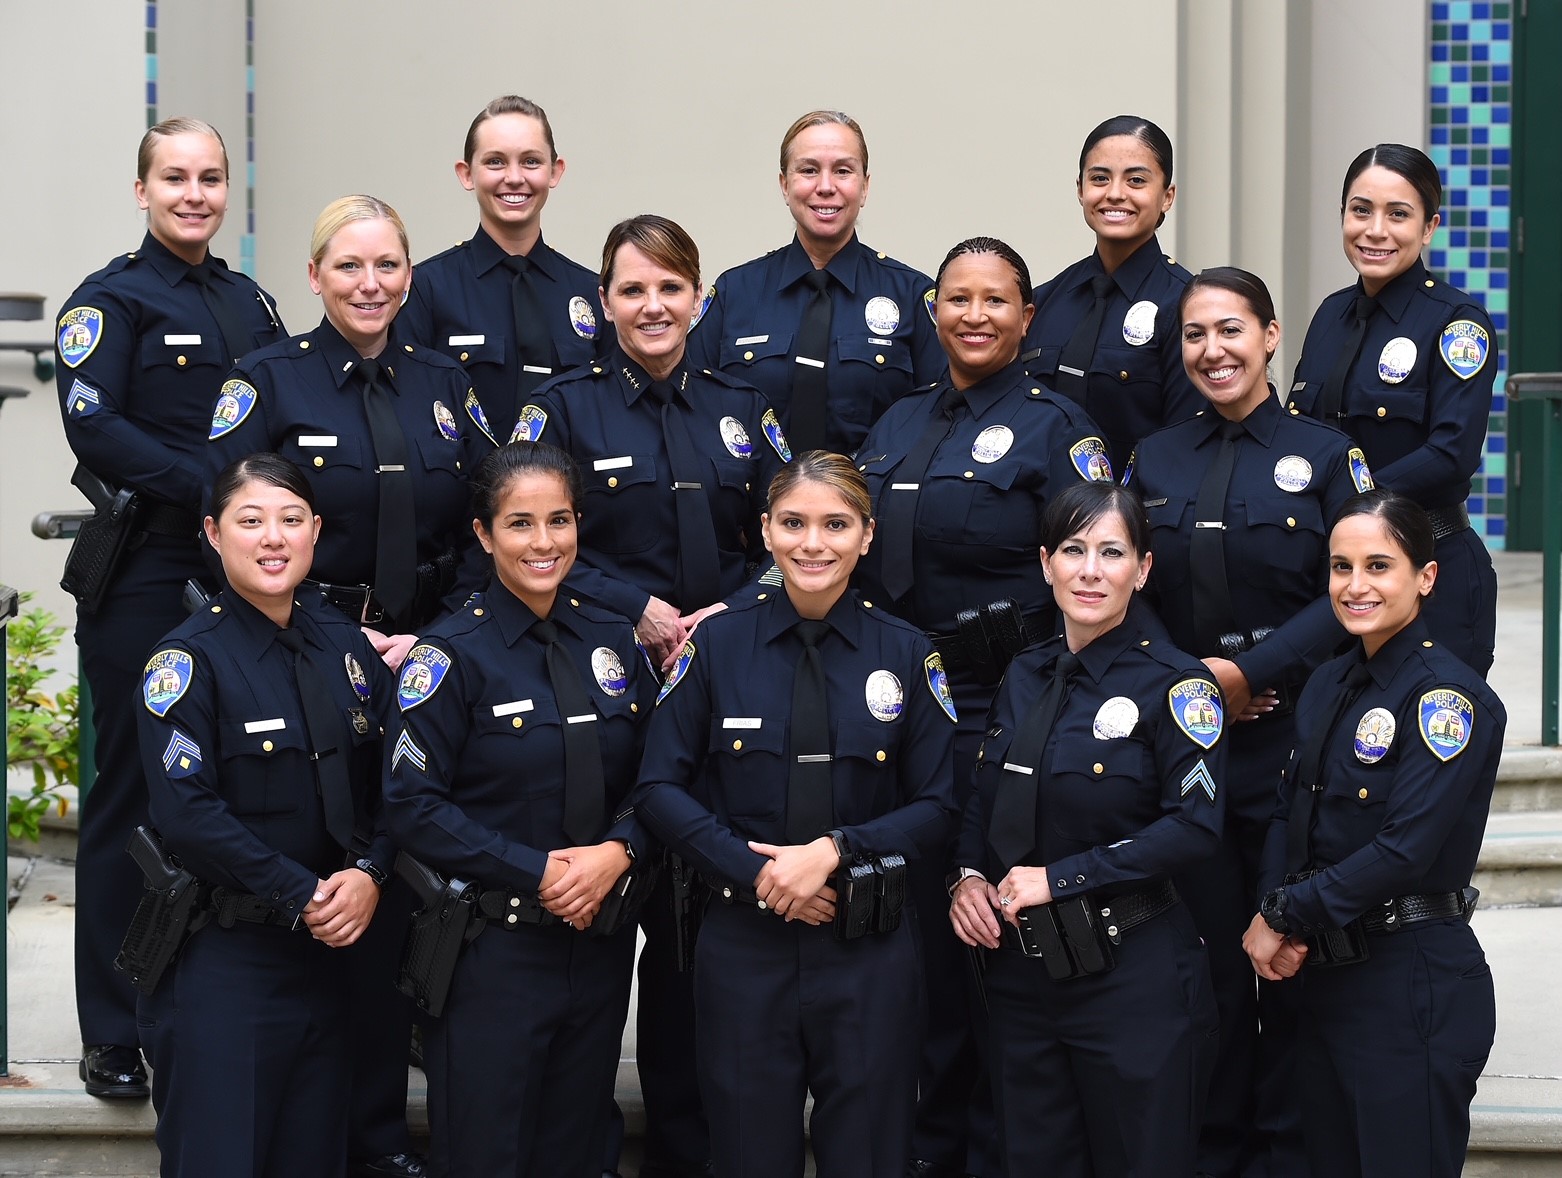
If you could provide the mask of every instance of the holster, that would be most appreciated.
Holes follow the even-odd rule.
[[[886,855],[873,860],[874,876],[874,905],[871,931],[875,933],[886,933],[894,931],[899,926],[906,896],[906,878],[907,866],[904,857],[897,855]]]
[[[836,892],[835,913],[833,925],[836,939],[845,941],[860,938],[872,930],[875,903],[876,877],[872,860],[858,858],[848,863],[843,863],[829,881]]]
[[[476,909],[477,885],[458,880],[447,881],[419,861],[403,852],[396,857],[395,872],[407,881],[423,904],[412,914],[398,969],[397,988],[431,1016],[438,1017],[444,1010],[459,953],[485,926]]]
[[[144,500],[130,488],[117,490],[78,464],[71,480],[93,504],[94,515],[82,523],[67,556],[60,583],[62,589],[75,597],[82,612],[95,613],[100,607],[126,554],[131,550]]]
[[[695,947],[703,914],[702,894],[694,869],[678,855],[668,852],[666,856],[673,921],[675,961],[678,971],[682,973],[690,972],[694,966]]]
[[[588,935],[603,937],[611,936],[636,920],[655,886],[658,874],[655,864],[636,860],[624,871],[604,898],[597,914],[586,931]]]
[[[1111,971],[1116,965],[1111,936],[1087,897],[1078,897],[1030,907],[1019,912],[1017,933],[1007,935],[1014,936],[1023,955],[1042,960],[1051,978],[1059,981]]]
[[[1304,964],[1309,967],[1322,968],[1354,964],[1369,959],[1370,955],[1367,936],[1361,920],[1357,918],[1339,929],[1326,930],[1305,939],[1309,951]]]
[[[136,827],[127,849],[145,876],[148,890],[139,903],[114,964],[143,995],[154,993],[167,967],[174,961],[189,936],[206,922],[205,886],[165,852],[155,832],[144,826]]]

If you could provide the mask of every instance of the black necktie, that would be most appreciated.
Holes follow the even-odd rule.
[[[1056,391],[1081,404],[1085,402],[1088,375],[1095,353],[1097,342],[1113,285],[1112,276],[1102,273],[1091,279],[1092,306],[1081,320],[1063,348],[1059,358],[1055,381]]]
[[[656,381],[650,386],[650,395],[660,403],[663,435],[672,480],[678,535],[677,606],[687,613],[711,604],[720,599],[720,569],[710,497],[704,486],[712,476],[711,464],[694,446],[680,407],[674,404],[676,390],[670,382]]]
[[[1193,532],[1190,541],[1190,576],[1193,593],[1193,619],[1198,646],[1195,652],[1200,658],[1221,654],[1220,635],[1234,628],[1235,623],[1229,584],[1226,577],[1224,538],[1227,495],[1234,467],[1239,438],[1243,432],[1242,423],[1222,420],[1218,428],[1221,443],[1200,484],[1194,508]]]
[[[797,339],[796,363],[788,420],[785,424],[787,437],[795,454],[826,448],[828,428],[827,394],[828,386],[826,365],[828,358],[832,312],[829,273],[816,268],[806,275],[805,281],[814,292],[802,319]]]
[[[552,375],[555,366],[551,336],[547,328],[544,309],[533,278],[531,260],[521,255],[509,255],[501,263],[514,274],[511,286],[512,311],[518,364],[518,407],[524,404],[535,389]]]
[[[881,494],[879,543],[883,550],[882,579],[885,590],[891,600],[898,601],[910,590],[914,580],[913,552],[917,506],[921,486],[938,445],[949,435],[955,409],[964,402],[964,393],[951,387],[940,396],[924,430],[906,456],[898,465]]]
[[[1067,694],[1069,679],[1080,666],[1078,657],[1066,650],[1058,656],[1050,681],[1035,710],[1024,720],[1016,733],[1001,772],[988,830],[988,842],[1003,874],[1022,861],[1036,845],[1039,781],[1042,757],[1053,726]]]
[[[1287,828],[1287,874],[1295,874],[1307,868],[1311,859],[1311,834],[1317,794],[1321,791],[1321,765],[1330,736],[1371,677],[1366,662],[1357,662],[1351,668],[1340,691],[1335,708],[1327,723],[1315,730],[1297,758],[1295,775],[1291,784],[1291,800]]]
[[[340,705],[335,702],[327,685],[329,670],[321,665],[297,628],[278,630],[277,642],[293,654],[294,672],[307,729],[326,826],[333,840],[345,850],[351,846],[354,830],[354,804],[348,769],[350,749]],[[338,665],[336,673],[343,673]]]
[[[1319,397],[1316,416],[1327,424],[1336,425],[1343,416],[1342,410],[1344,386],[1348,373],[1360,352],[1371,316],[1378,307],[1377,299],[1359,293],[1355,298],[1352,308],[1354,323],[1350,334],[1337,357],[1335,365],[1328,375]]]
[[[231,302],[237,293],[226,282],[218,282],[209,261],[190,268],[189,276],[199,287],[203,299],[221,334],[226,363],[236,363],[244,355],[255,349],[254,332],[245,327],[243,319]]]
[[[532,625],[532,633],[544,644],[549,677],[562,725],[565,765],[564,800],[564,833],[574,846],[593,845],[600,838],[605,814],[605,784],[600,739],[595,727],[599,717],[588,700],[579,675],[551,620],[540,620]]]
[[[803,845],[825,834],[834,824],[830,731],[826,681],[818,644],[829,628],[825,621],[802,620],[793,628],[805,647],[797,662],[793,683],[789,746],[792,761],[789,776],[786,819],[786,837],[789,844]]]
[[[379,497],[375,555],[374,596],[394,621],[404,626],[411,626],[410,613],[416,586],[416,525],[413,487],[408,465],[408,446],[389,394],[381,383],[381,365],[373,358],[360,361],[355,370],[361,380],[362,399],[376,458]]]

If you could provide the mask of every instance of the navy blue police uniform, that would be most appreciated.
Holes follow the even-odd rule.
[[[84,1044],[136,1044],[134,991],[111,965],[139,896],[138,874],[124,850],[133,828],[145,821],[147,800],[136,742],[136,695],[142,666],[154,643],[186,616],[180,600],[185,580],[207,573],[201,556],[199,507],[206,478],[202,449],[214,394],[235,358],[285,335],[269,297],[250,278],[209,257],[210,283],[243,338],[226,340],[187,264],[149,233],[137,251],[117,258],[73,291],[59,320],[57,377],[66,438],[81,465],[116,488],[134,488],[145,500],[141,529],[97,612],[79,612],[76,637],[92,698],[98,776],[82,807],[78,853],[75,970],[78,1017]]]
[[[1006,921],[1001,949],[982,952],[989,1012],[989,1058],[1005,1173],[1059,1176],[1192,1174],[1204,1087],[1216,1048],[1218,1022],[1202,943],[1169,878],[1215,851],[1220,836],[1227,778],[1220,693],[1202,665],[1167,642],[1146,607],[1136,602],[1123,622],[1076,652],[1080,662],[1035,764],[1015,764],[1024,724],[1035,712],[1065,645],[1060,637],[1022,653],[1013,661],[991,711],[956,849],[955,866],[998,883],[1013,864],[1001,862],[989,842],[991,814],[1002,793],[1028,784],[1036,793],[1034,843],[1017,864],[1046,869],[1055,907],[1079,903],[1095,915],[1115,965],[1096,973],[1059,980],[1046,957],[1028,955]]]
[[[521,393],[521,363],[515,338],[512,285],[515,276],[504,264],[506,252],[479,226],[472,238],[418,264],[408,298],[398,317],[398,332],[405,341],[433,349],[462,364],[473,390],[459,409],[492,445],[504,444],[526,399]],[[605,352],[613,334],[600,305],[597,274],[550,248],[540,236],[527,257],[553,351],[552,365],[536,365],[534,375],[546,378],[584,365]]]
[[[550,617],[593,709],[586,717],[570,716],[555,695],[536,615],[496,580],[480,597],[425,631],[403,667],[385,791],[389,825],[399,844],[442,874],[473,883],[502,902],[478,906],[498,913],[460,956],[444,1013],[426,1031],[425,1052],[436,1173],[594,1178],[601,1173],[602,1148],[628,1004],[635,943],[633,923],[605,937],[567,927],[542,908],[536,897],[551,851],[579,843],[566,835],[565,725],[589,722],[601,748],[605,814],[594,841],[623,840],[637,861],[650,862],[651,847],[628,803],[656,685],[625,618],[560,594]]]
[[[759,525],[772,477],[791,456],[779,419],[757,391],[722,372],[681,365],[670,377],[669,413],[681,419],[693,451],[700,488],[677,488],[664,429],[662,407],[649,375],[616,346],[597,362],[548,382],[522,410],[511,439],[547,442],[571,454],[581,469],[584,484],[579,535],[580,558],[566,582],[573,590],[630,619],[640,619],[652,595],[688,613],[734,594],[761,562],[768,562]],[[637,1009],[637,1065],[646,1106],[645,1178],[682,1178],[703,1173],[709,1156],[709,1140],[692,1053],[694,1002],[690,976],[678,972],[671,897],[665,879],[639,917],[647,937],[640,959]],[[716,576],[712,601],[689,600],[680,581],[678,495],[703,495],[714,530]]]
[[[1135,443],[1155,430],[1194,415],[1206,404],[1187,377],[1182,360],[1177,304],[1192,274],[1163,253],[1154,235],[1112,273],[1107,304],[1093,356],[1084,377],[1086,385],[1081,404],[1105,430],[1111,461],[1121,470]],[[1106,274],[1098,253],[1093,253],[1036,288],[1032,297],[1036,310],[1022,349],[1027,371],[1053,389],[1058,388],[1059,363],[1067,343],[1094,303],[1091,281]]]
[[[1296,937],[1316,938],[1326,930],[1354,929],[1366,959],[1317,969],[1318,945],[1309,940],[1295,1095],[1307,1127],[1306,1148],[1313,1175],[1457,1178],[1463,1167],[1469,1130],[1469,1107],[1496,1031],[1492,976],[1468,919],[1473,897],[1464,897],[1479,855],[1503,742],[1507,712],[1484,680],[1433,638],[1431,629],[1418,617],[1364,662],[1360,647],[1322,666],[1310,679],[1296,707],[1299,747],[1322,737],[1321,756],[1301,871],[1288,862],[1290,823],[1301,819],[1294,758],[1264,857],[1265,919]]]
[[[1155,561],[1146,590],[1175,646],[1198,657],[1234,660],[1255,694],[1273,689],[1278,695],[1274,710],[1252,721],[1232,724],[1225,737],[1229,770],[1221,851],[1180,875],[1178,884],[1207,946],[1222,1025],[1221,1047],[1205,1111],[1198,1170],[1213,1177],[1244,1174],[1251,1165],[1276,1178],[1302,1165],[1300,1122],[1291,1093],[1297,986],[1256,982],[1240,940],[1251,917],[1261,855],[1284,762],[1294,744],[1294,702],[1310,672],[1346,641],[1328,600],[1328,530],[1344,501],[1373,484],[1362,450],[1336,429],[1287,410],[1269,395],[1234,427],[1212,409],[1140,441],[1125,479],[1141,493],[1151,525]],[[1231,431],[1236,451],[1216,519],[1205,519],[1198,510],[1204,481],[1222,447],[1222,429]],[[1200,547],[1209,525],[1222,563],[1203,575],[1212,558]]]
[[[927,275],[861,243],[855,236],[823,268],[830,278],[831,329],[827,356],[809,357],[800,355],[802,323],[814,293],[805,279],[816,268],[798,240],[722,274],[708,292],[706,305],[688,344],[691,365],[718,368],[761,389],[785,428],[791,430],[792,391],[799,365],[822,362],[827,383],[826,449],[851,454],[893,401],[914,388],[937,378],[947,366],[930,312],[934,283]]]
[[[1483,676],[1494,658],[1497,582],[1488,550],[1470,526],[1465,506],[1485,441],[1497,368],[1495,327],[1476,298],[1431,276],[1419,260],[1379,291],[1356,358],[1345,373],[1337,425],[1361,444],[1379,485],[1410,497],[1430,513],[1437,539],[1438,588],[1423,610],[1434,637]],[[1322,416],[1321,393],[1354,330],[1354,301],[1365,293],[1359,282],[1326,298],[1312,319],[1295,372],[1288,403],[1308,416]]]
[[[215,914],[193,935],[154,992],[141,999],[137,1019],[153,1072],[159,1148],[164,1176],[341,1175],[347,1163],[349,1061],[347,955],[314,940],[300,919],[319,882],[361,857],[385,874],[395,854],[379,820],[382,725],[393,715],[394,682],[362,631],[326,608],[295,603],[291,622],[317,666],[336,670],[324,679],[344,743],[355,825],[372,832],[364,848],[352,852],[331,836],[324,782],[317,782],[310,723],[281,628],[231,591],[219,595],[169,634],[146,665],[139,717],[141,757],[151,792],[151,818],[168,851],[211,888]]]
[[[1080,479],[1112,479],[1104,441],[1084,410],[1030,379],[1017,361],[965,390],[953,405],[949,431],[934,450],[925,474],[915,483],[900,468],[936,413],[956,395],[948,377],[895,403],[868,434],[856,457],[869,485],[880,529],[878,540],[858,565],[858,583],[869,598],[929,633],[943,660],[960,719],[955,750],[956,805],[964,806],[984,718],[1006,661],[1018,648],[1056,633],[1055,605],[1039,564],[1040,523],[1048,501]],[[929,1000],[914,1155],[919,1160],[967,1172],[969,1095],[981,1076],[969,1002],[967,954],[942,916],[948,904],[943,885],[946,864],[935,855],[912,871],[913,898],[926,928],[923,951]],[[897,600],[885,589],[886,513],[906,496],[914,497],[912,584]],[[1006,651],[989,648],[990,621],[973,612],[1008,599],[1019,624]],[[968,1148],[986,1148],[979,1139]]]
[[[909,919],[893,929],[842,940],[831,926],[783,920],[756,902],[753,885],[767,858],[748,848],[749,839],[782,846],[799,840],[788,837],[789,775],[798,734],[791,731],[794,676],[803,648],[798,614],[783,589],[708,618],[685,646],[659,698],[647,741],[636,800],[640,816],[672,848],[696,866],[712,892],[695,951],[697,1053],[716,1174],[802,1173],[804,1096],[812,1091],[811,1139],[819,1174],[903,1178],[916,1095],[918,968]],[[829,814],[844,858],[940,856],[953,819],[952,754],[954,707],[937,657],[923,634],[848,591],[825,616],[818,646],[829,706]]]
[[[471,387],[459,365],[431,350],[403,342],[395,329],[381,358],[380,382],[392,391],[391,400],[406,443],[413,486],[414,518],[405,522],[416,538],[417,593],[407,617],[386,617],[375,599],[362,615],[363,589],[374,581],[380,499],[375,448],[356,370],[363,359],[327,319],[312,331],[254,353],[231,372],[208,412],[207,468],[213,475],[232,461],[255,451],[273,451],[294,462],[308,474],[324,524],[317,545],[311,580],[332,587],[321,594],[351,616],[385,633],[409,633],[458,605],[476,585],[478,549],[471,527],[468,479],[482,453],[461,406]]]

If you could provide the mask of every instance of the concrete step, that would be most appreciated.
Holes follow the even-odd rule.
[[[1489,818],[1473,884],[1481,890],[1482,907],[1549,906],[1562,905],[1562,809],[1493,812]]]
[[[1508,745],[1503,751],[1492,806],[1493,813],[1538,810],[1562,810],[1562,749],[1528,745]]]

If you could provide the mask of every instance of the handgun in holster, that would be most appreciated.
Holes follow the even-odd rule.
[[[189,936],[206,922],[205,886],[165,851],[155,831],[145,826],[137,826],[126,849],[145,875],[147,891],[139,903],[114,964],[143,995],[153,994],[168,966],[174,961]]]
[[[874,913],[875,889],[875,871],[871,860],[858,858],[840,866],[830,880],[836,894],[833,928],[837,940],[854,940],[867,934],[871,929]]]
[[[419,1009],[435,1017],[443,1014],[458,958],[463,947],[477,936],[486,925],[476,909],[477,885],[456,879],[447,880],[410,855],[399,852],[393,871],[407,882],[421,902],[421,907],[412,913],[398,968],[397,989],[412,999]]]
[[[701,889],[695,870],[678,855],[668,852],[666,856],[673,920],[675,961],[678,972],[687,973],[693,969],[696,944],[703,915]]]
[[[142,500],[131,488],[116,489],[78,463],[70,481],[86,496],[94,509],[94,516],[82,522],[66,559],[60,583],[62,588],[76,599],[81,610],[88,614],[98,611],[134,538]]]

